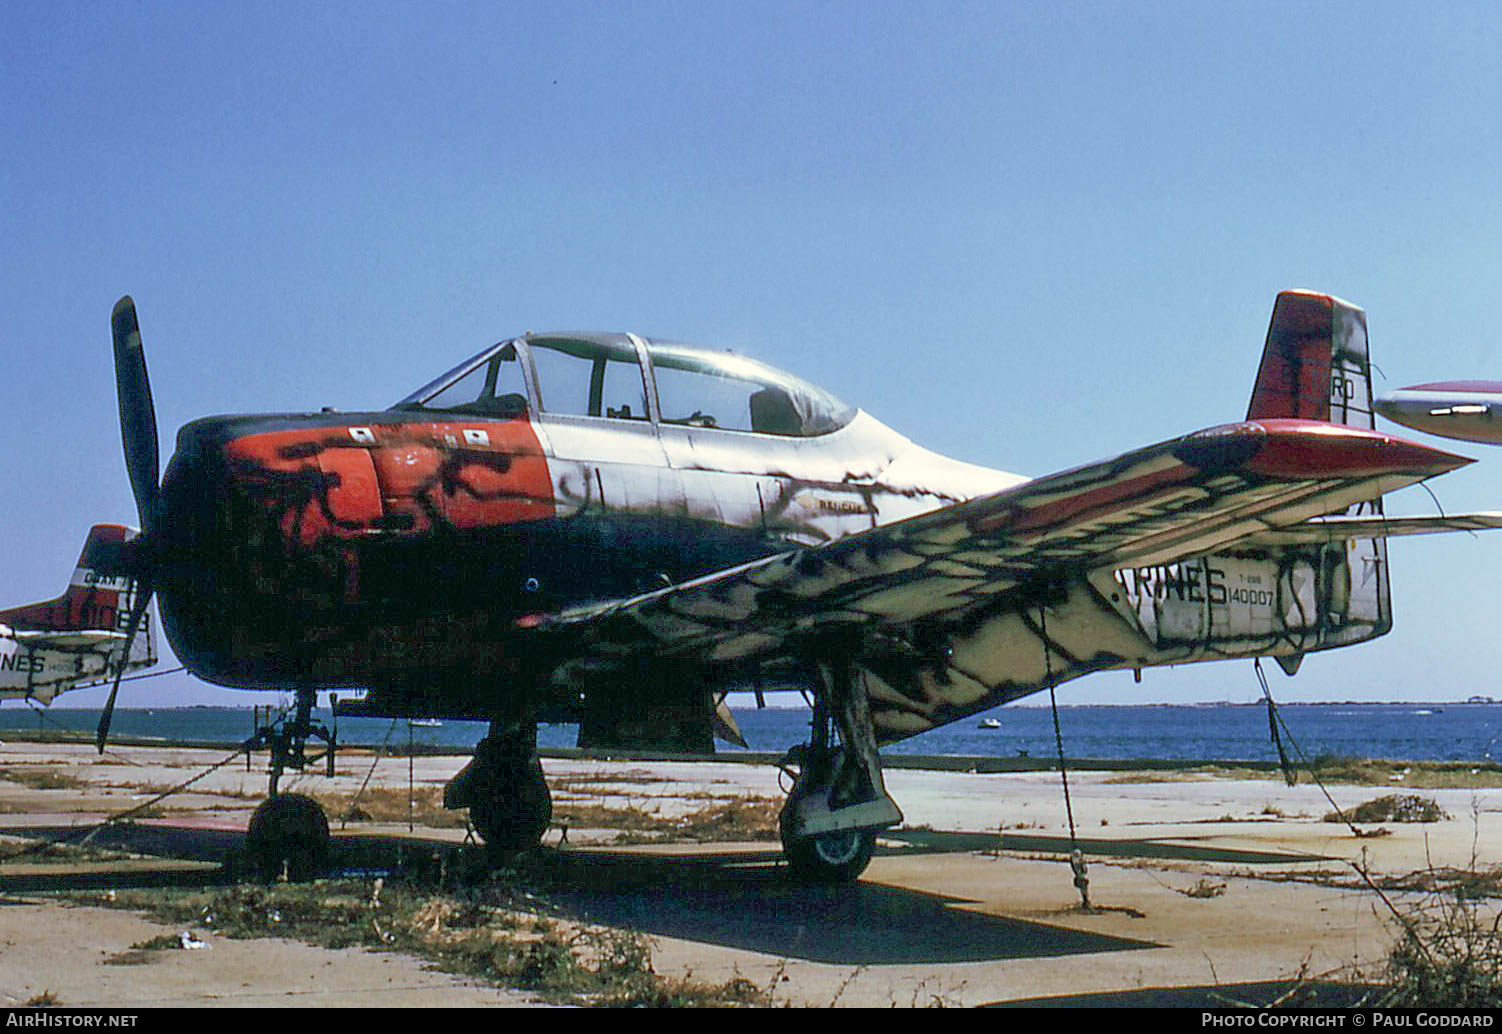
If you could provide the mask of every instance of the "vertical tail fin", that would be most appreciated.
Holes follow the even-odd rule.
[[[1284,291],[1277,297],[1246,419],[1297,418],[1375,429],[1365,311],[1330,295],[1306,291]],[[1285,550],[1284,562],[1288,568],[1287,597],[1317,615],[1322,637],[1334,646],[1380,636],[1391,628],[1391,602],[1385,538],[1370,538],[1319,546],[1316,556],[1299,559],[1297,550]],[[1381,516],[1381,498],[1349,507],[1350,516]],[[1276,656],[1281,667],[1292,676],[1302,657],[1302,651]]]
[[[1246,419],[1293,418],[1331,422],[1371,429],[1375,427],[1373,409],[1365,311],[1333,296],[1305,291],[1284,291],[1277,297]]]
[[[61,597],[53,600],[0,611],[0,621],[19,629],[47,631],[98,630],[117,630],[129,611],[129,598],[134,590],[134,580],[126,575],[122,557],[126,542],[135,535],[132,530],[118,525],[97,525],[91,528],[67,589]]]

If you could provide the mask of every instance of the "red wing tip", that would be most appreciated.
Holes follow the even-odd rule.
[[[1502,382],[1474,380],[1463,380],[1465,381],[1436,382],[1421,384],[1398,389],[1400,391],[1424,391],[1493,394],[1502,394]]]
[[[1292,479],[1326,476],[1360,477],[1387,474],[1412,474],[1430,476],[1451,471],[1472,463],[1473,459],[1423,445],[1380,431],[1315,421],[1272,419],[1252,422],[1263,427],[1267,435],[1262,448],[1245,464],[1246,471],[1273,477]]]

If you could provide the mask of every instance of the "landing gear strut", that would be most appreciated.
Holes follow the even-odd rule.
[[[819,665],[821,689],[815,697],[811,742],[790,752],[790,760],[799,766],[799,774],[780,816],[779,829],[786,859],[795,877],[812,882],[849,882],[858,878],[872,858],[877,831],[902,822],[901,811],[885,791],[866,694],[855,665],[845,662]],[[834,746],[834,733],[838,733],[840,745]]]
[[[445,786],[444,807],[450,809],[469,808],[471,824],[489,848],[499,851],[520,851],[536,847],[552,821],[551,799],[536,749],[536,724],[528,718],[492,721],[489,735],[477,745],[473,760]]]
[[[317,692],[298,689],[294,715],[257,730],[243,745],[247,752],[263,748],[270,749],[269,797],[254,811],[247,833],[246,846],[252,869],[260,879],[274,880],[284,871],[290,880],[299,881],[314,878],[326,870],[330,838],[327,816],[315,801],[302,794],[279,794],[277,785],[285,769],[301,770],[323,759],[326,763],[328,776],[334,776],[336,737],[327,727],[311,718]],[[308,757],[307,740],[318,739],[328,746],[323,754]]]

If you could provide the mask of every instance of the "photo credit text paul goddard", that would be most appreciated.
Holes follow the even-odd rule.
[[[1489,1028],[1494,1027],[1495,1011],[1405,1009],[1401,1010],[1355,1009],[1351,1010],[1275,1011],[1244,1011],[1240,1010],[1202,1011],[1200,1026],[1206,1028],[1272,1028],[1276,1029],[1327,1028],[1361,1029],[1424,1028],[1428,1029]]]

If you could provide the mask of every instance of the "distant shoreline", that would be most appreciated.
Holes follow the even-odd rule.
[[[1276,701],[1279,708],[1342,706],[1439,708],[1450,707],[1502,705],[1502,699],[1486,698],[1458,700],[1366,700]],[[1258,699],[1249,701],[1140,702],[1059,702],[1058,709],[1109,708],[1241,708],[1265,706],[1265,700]],[[134,707],[118,706],[115,712],[147,714],[168,711],[203,710],[237,711],[268,707],[265,702],[240,704],[200,704],[162,705]],[[100,713],[99,707],[36,707],[23,700],[0,700],[0,710],[28,710],[44,713]],[[770,703],[761,708],[732,706],[732,710],[807,710],[809,705],[801,702],[794,704]],[[1016,701],[989,709],[1049,709],[1050,704]],[[443,719],[447,721],[483,721],[478,719]]]

